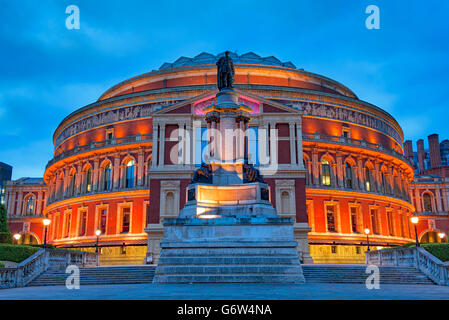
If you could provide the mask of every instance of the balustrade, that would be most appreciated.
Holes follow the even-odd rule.
[[[444,263],[421,247],[413,247],[411,248],[388,249],[365,252],[366,260],[366,264],[371,265],[389,265],[398,266],[415,267],[429,277],[431,280],[440,285],[445,285],[449,286],[449,263]]]
[[[7,268],[0,268],[0,289],[20,287],[26,286],[38,276],[49,269],[60,268],[64,269],[71,265],[75,265],[79,267],[90,267],[97,266],[99,257],[97,253],[51,249],[46,250],[41,249],[30,257],[22,262],[17,267]]]

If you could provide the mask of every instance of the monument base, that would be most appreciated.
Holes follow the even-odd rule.
[[[161,244],[161,252],[153,283],[181,283],[234,282],[259,283],[300,283],[305,282],[296,248],[297,244],[294,237],[292,220],[288,218],[256,216],[258,217],[238,216],[213,219],[187,218],[166,219],[164,223],[164,239]]]

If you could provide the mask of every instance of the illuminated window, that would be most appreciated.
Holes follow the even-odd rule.
[[[79,235],[80,236],[84,236],[86,235],[87,223],[87,212],[83,211],[85,212],[81,212],[80,222]]]
[[[26,214],[31,215],[34,213],[35,203],[35,197],[33,196],[29,196],[26,200]]]
[[[358,227],[357,210],[357,208],[355,207],[351,207],[350,210],[351,220],[352,232],[355,233],[359,233],[360,231]]]
[[[109,141],[113,140],[114,136],[114,129],[107,129],[106,132],[106,140]]]
[[[371,170],[367,167],[365,167],[365,190],[367,191],[371,191]]]
[[[378,221],[378,210],[376,209],[372,209],[370,210],[371,218],[372,228],[373,234],[379,234]]]
[[[346,175],[345,176],[345,180],[346,188],[353,188],[353,180],[352,176],[353,176],[352,172],[352,168],[350,164],[346,162],[345,165],[345,171]]]
[[[393,236],[394,234],[394,230],[393,213],[390,211],[388,211],[387,214],[388,227],[390,236]]]
[[[66,215],[65,213],[65,228],[64,237],[67,238],[70,236],[70,232],[71,218],[71,213],[67,213]]]
[[[86,193],[90,193],[92,190],[92,170],[90,167],[85,174],[85,191]]]
[[[71,196],[74,196],[76,192],[76,175],[75,173],[71,176],[70,185],[70,192]]]
[[[100,212],[100,227],[101,233],[102,235],[106,234],[106,230],[107,216],[107,209],[101,209]]]
[[[104,167],[103,176],[103,190],[110,190],[111,188],[111,164],[109,163]]]
[[[382,172],[381,175],[381,181],[382,179],[381,186],[381,191],[384,195],[386,193],[387,189],[387,184],[386,177],[384,172]]]
[[[122,209],[122,232],[120,233],[128,233],[130,230],[130,208],[128,207]]]
[[[432,202],[432,198],[430,194],[428,193],[424,193],[423,195],[423,199],[424,211],[427,212],[432,212],[433,210]]]
[[[130,160],[126,165],[125,170],[125,188],[130,188],[134,187],[134,177],[135,167],[134,169],[135,162],[134,160]]]
[[[331,171],[329,162],[325,159],[322,159],[321,163],[322,171],[322,185],[326,186],[330,186],[331,184]]]
[[[326,207],[327,227],[329,232],[336,232],[335,217],[334,206],[326,206]]]

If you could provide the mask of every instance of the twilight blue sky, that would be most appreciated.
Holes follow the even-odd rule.
[[[440,140],[449,138],[448,112],[449,102],[445,95],[449,90],[449,40],[449,2],[436,0],[416,1],[383,0],[357,1],[328,0],[227,1],[79,0],[0,0],[0,161],[13,165],[13,180],[25,176],[42,176],[46,163],[52,156],[52,134],[61,120],[71,112],[94,101],[108,88],[127,78],[159,68],[165,62],[172,62],[181,56],[193,57],[203,51],[216,54],[229,49],[240,54],[251,51],[263,56],[274,55],[282,61],[291,61],[299,68],[324,75],[343,83],[354,91],[360,99],[373,103],[391,113],[400,123],[407,139],[417,140],[433,133],[440,133]],[[370,3],[380,7],[381,30],[365,29],[365,9]],[[65,8],[70,4],[78,5],[81,15],[81,30],[67,30]]]

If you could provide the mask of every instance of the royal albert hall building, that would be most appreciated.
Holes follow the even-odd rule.
[[[213,102],[218,91],[216,84],[216,62],[221,55],[202,53],[193,58],[181,57],[173,63],[164,63],[160,69],[124,81],[107,90],[97,101],[73,112],[60,123],[54,134],[54,157],[47,163],[43,183],[28,192],[24,184],[15,187],[11,182],[7,194],[8,213],[12,232],[31,232],[38,243],[42,243],[43,229],[36,216],[47,216],[51,221],[48,231],[48,242],[58,247],[79,247],[90,251],[95,250],[97,239],[96,230],[102,231],[98,239],[103,264],[142,263],[148,255],[157,262],[163,231],[163,219],[176,217],[186,202],[186,190],[194,171],[203,162],[208,143],[203,109]],[[414,241],[415,235],[409,217],[416,211],[410,201],[409,188],[414,173],[410,161],[403,156],[403,132],[396,120],[381,108],[358,99],[355,93],[337,81],[297,68],[290,62],[284,63],[273,57],[261,57],[253,53],[239,55],[231,53],[235,68],[234,86],[240,101],[252,109],[248,133],[249,160],[259,168],[270,188],[270,199],[280,215],[294,219],[298,249],[304,262],[326,263],[333,262],[359,263],[363,261],[368,239],[363,230],[370,228],[369,241],[371,246],[392,246]],[[33,197],[44,204],[33,205]]]

